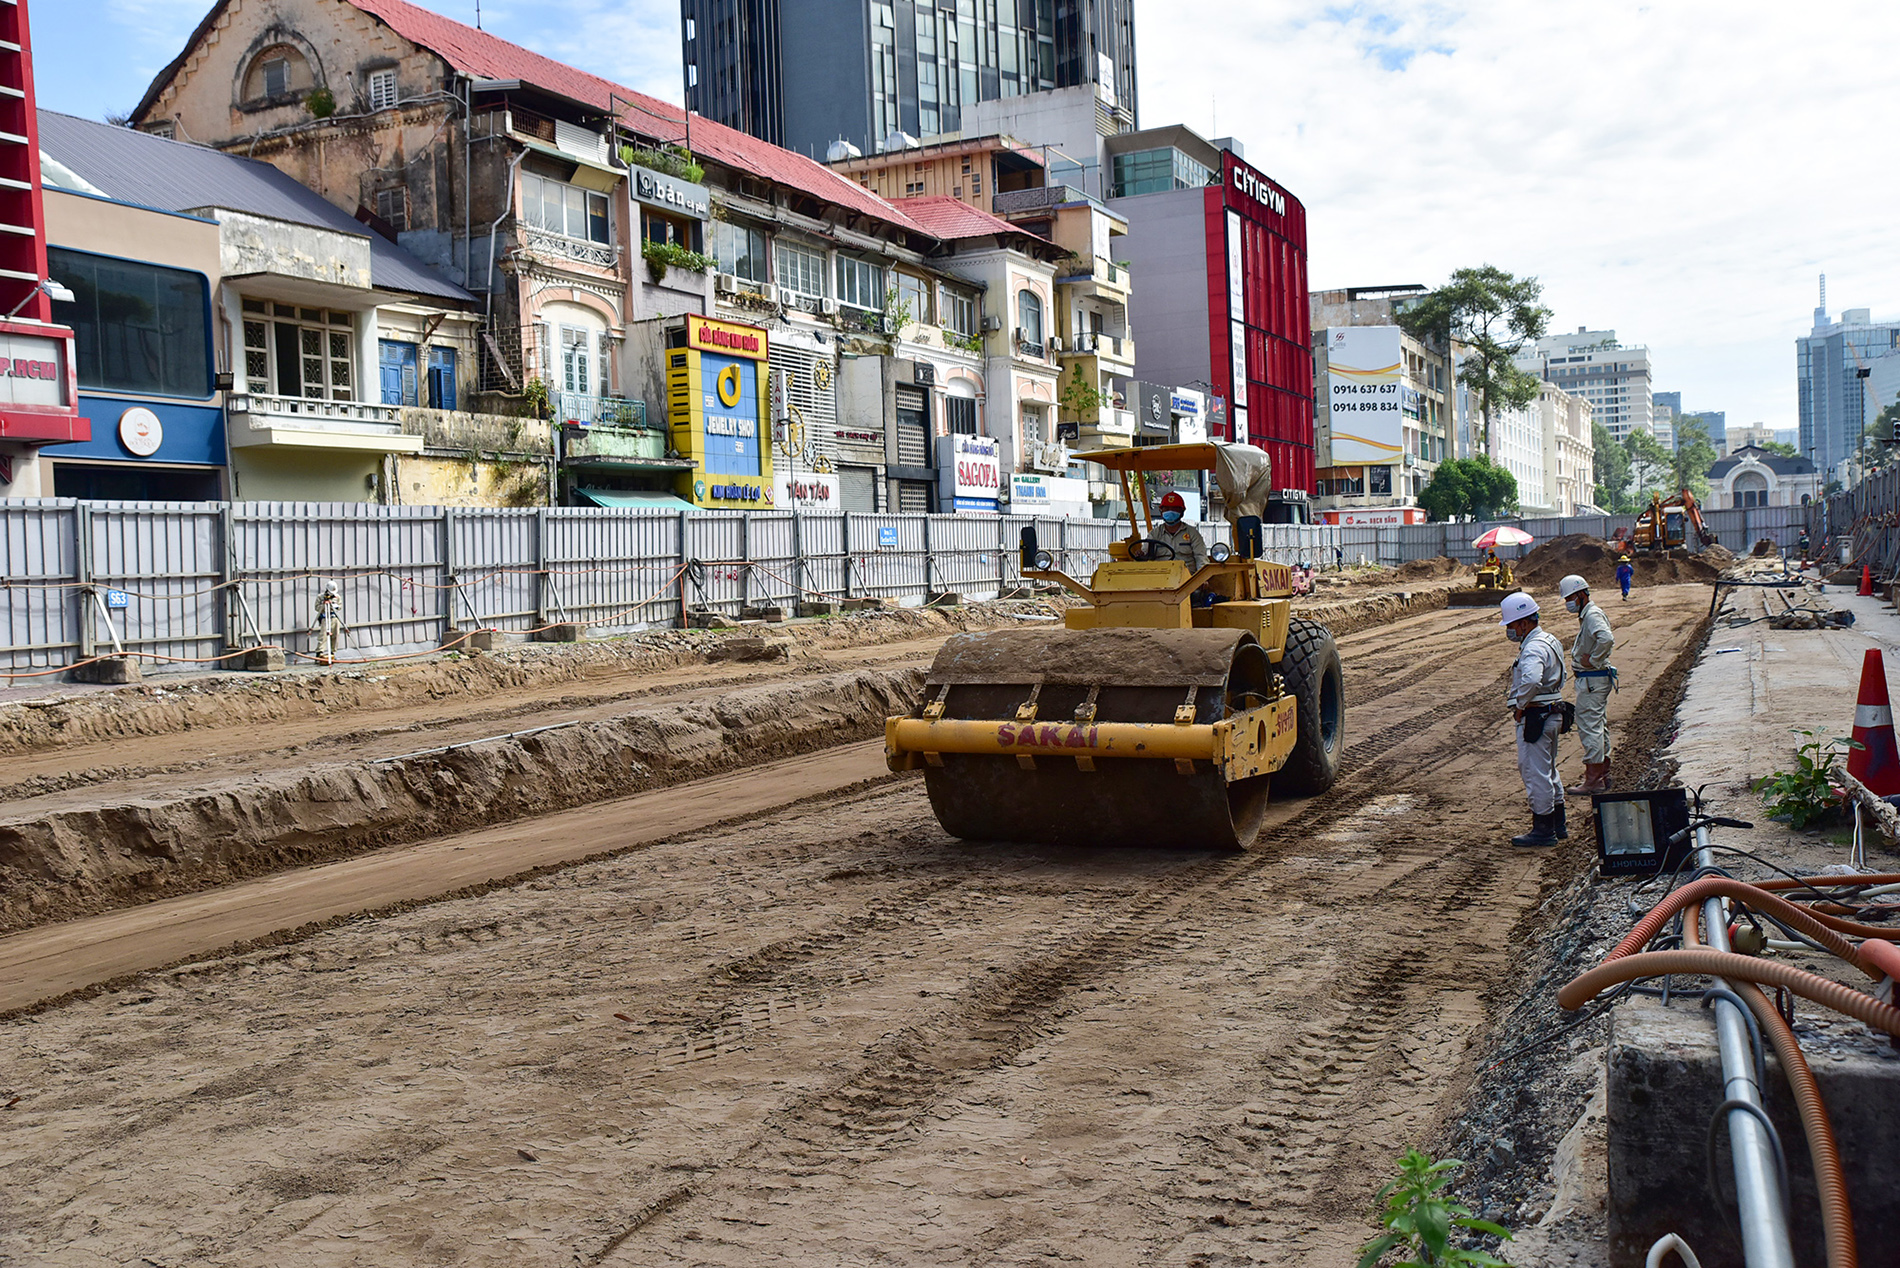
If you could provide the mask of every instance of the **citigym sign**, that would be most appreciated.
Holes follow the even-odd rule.
[[[1237,164],[1232,171],[1232,184],[1243,195],[1249,197],[1278,215],[1285,215],[1286,206],[1284,193],[1259,176],[1250,168]]]

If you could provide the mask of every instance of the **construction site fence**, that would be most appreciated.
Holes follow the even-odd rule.
[[[138,656],[146,673],[196,670],[234,664],[233,651],[259,645],[280,647],[293,662],[315,654],[317,607],[326,583],[336,584],[346,632],[342,658],[363,661],[430,652],[464,631],[488,629],[519,636],[572,622],[595,636],[681,626],[691,610],[739,617],[747,609],[818,599],[882,598],[906,605],[991,597],[1020,583],[1017,552],[1021,529],[1031,525],[1060,568],[1085,577],[1126,529],[1126,521],[983,514],[728,513],[638,509],[393,507],[350,503],[161,503],[30,499],[0,501],[0,675],[38,674],[120,651]],[[1469,545],[1490,523],[1393,526],[1265,525],[1264,552],[1273,561],[1319,567],[1374,562],[1390,566],[1441,554],[1471,563],[1481,553]],[[1802,530],[1801,507],[1714,512],[1712,524],[1738,550],[1762,535],[1790,543]],[[1567,533],[1607,534],[1630,519],[1510,520],[1542,539]],[[1232,542],[1227,523],[1203,524],[1209,542]]]
[[[1867,565],[1875,576],[1885,580],[1900,576],[1900,468],[1891,468],[1866,476],[1851,489],[1833,495],[1827,500],[1825,532],[1830,536],[1830,561],[1853,566]],[[1816,532],[1817,544],[1822,533]]]

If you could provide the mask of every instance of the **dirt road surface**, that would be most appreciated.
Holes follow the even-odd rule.
[[[911,777],[827,792],[823,777],[800,781],[798,805],[750,810],[720,796],[656,834],[646,799],[611,802],[426,847],[448,863],[473,850],[506,871],[623,842],[624,853],[486,892],[346,923],[290,944],[201,959],[0,1027],[0,1263],[308,1265],[505,1264],[735,1265],[1351,1263],[1389,1161],[1453,1114],[1494,993],[1509,985],[1524,918],[1583,850],[1515,852],[1502,841],[1527,818],[1499,705],[1511,651],[1489,613],[1448,610],[1344,638],[1350,709],[1346,774],[1326,798],[1280,804],[1258,849],[1240,857],[1176,851],[1067,851],[961,843],[941,833]],[[1704,587],[1653,589],[1614,607],[1624,677],[1612,721],[1648,728],[1708,603]],[[419,878],[366,857],[338,890],[285,898],[281,922],[413,896]],[[108,976],[127,965],[124,930],[99,929],[62,949],[68,976]],[[191,930],[195,946],[252,935],[241,900]]]

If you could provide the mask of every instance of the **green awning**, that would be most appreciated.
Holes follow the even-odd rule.
[[[687,501],[667,493],[640,491],[600,490],[577,487],[573,489],[574,494],[604,508],[631,509],[646,509],[696,512],[702,509]]]

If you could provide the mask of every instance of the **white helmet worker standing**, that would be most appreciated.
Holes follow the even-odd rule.
[[[1508,698],[1515,722],[1518,765],[1534,819],[1529,832],[1513,838],[1512,845],[1528,847],[1553,845],[1567,836],[1564,809],[1564,791],[1557,773],[1557,739],[1562,726],[1563,689],[1565,674],[1562,648],[1555,638],[1540,627],[1539,604],[1530,594],[1518,592],[1505,596],[1500,605],[1500,623],[1509,638],[1521,646],[1512,674]]]
[[[1579,618],[1579,629],[1571,651],[1571,666],[1575,679],[1575,703],[1576,719],[1584,749],[1586,767],[1583,779],[1565,791],[1570,795],[1587,795],[1609,790],[1610,746],[1607,728],[1607,712],[1610,694],[1616,685],[1617,673],[1610,661],[1615,639],[1603,610],[1591,600],[1588,579],[1572,573],[1559,581],[1558,590],[1569,610]]]

